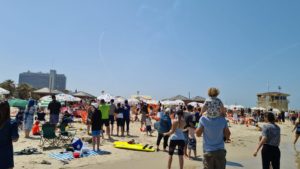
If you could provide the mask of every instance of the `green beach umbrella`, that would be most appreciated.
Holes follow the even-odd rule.
[[[17,99],[12,99],[8,101],[10,106],[13,107],[24,108],[25,109],[28,103],[28,101],[27,100]]]

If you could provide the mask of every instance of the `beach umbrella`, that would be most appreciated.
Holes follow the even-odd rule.
[[[126,99],[125,98],[120,96],[116,96],[114,99],[115,103],[119,103],[123,104],[124,103]],[[110,101],[110,100],[109,99],[109,101]]]
[[[25,109],[28,103],[28,101],[27,100],[17,99],[12,99],[8,101],[10,106],[12,107],[16,107]]]
[[[129,106],[130,105],[135,105],[139,103],[140,101],[139,100],[134,98],[132,98],[128,99]]]
[[[11,93],[7,90],[0,87],[0,95],[6,95]]]
[[[51,102],[52,101],[52,97],[50,95],[46,95],[48,96],[45,96],[39,99],[40,101]]]
[[[176,100],[173,102],[177,105],[184,105],[186,103],[182,100]]]
[[[44,101],[40,101],[38,104],[39,107],[43,108],[47,108],[50,103],[52,100],[42,100]],[[64,105],[66,103],[63,101],[58,101],[62,104],[60,105]]]
[[[145,101],[147,104],[154,105],[158,105],[158,101],[154,100],[147,100]]]
[[[194,107],[203,107],[203,105],[205,104],[196,102],[192,102],[187,105],[190,105]]]
[[[61,102],[63,101],[70,102],[77,102],[81,101],[81,99],[77,97],[71,96],[73,95],[65,94],[57,94],[56,97],[57,100]]]
[[[97,100],[102,100],[102,99],[106,101],[104,102],[110,102],[111,99],[115,99],[114,98],[112,95],[108,94],[104,94],[99,96],[98,95]]]
[[[75,97],[84,98],[96,98],[96,97],[88,93],[84,92],[80,91],[82,92],[78,92],[72,95]]]

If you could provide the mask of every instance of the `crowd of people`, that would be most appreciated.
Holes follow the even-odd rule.
[[[263,169],[269,169],[270,165],[275,169],[280,168],[280,152],[279,148],[281,131],[276,122],[283,122],[288,118],[296,125],[292,132],[296,131],[295,145],[300,135],[300,119],[296,122],[297,117],[293,114],[288,114],[284,112],[277,114],[271,111],[253,111],[241,109],[237,109],[229,110],[225,108],[221,100],[218,98],[219,90],[215,88],[210,88],[208,92],[208,97],[202,107],[185,106],[183,105],[167,107],[160,104],[156,106],[149,105],[141,101],[138,105],[130,106],[127,100],[122,103],[116,103],[112,98],[109,102],[94,100],[79,105],[87,111],[87,118],[84,122],[87,126],[87,134],[92,136],[93,150],[98,151],[102,139],[112,139],[112,137],[121,137],[130,136],[130,124],[139,121],[141,125],[140,130],[147,133],[151,137],[155,129],[157,132],[156,148],[157,152],[161,151],[161,141],[163,141],[163,151],[169,153],[168,169],[172,168],[173,155],[176,149],[179,157],[180,168],[183,169],[185,157],[190,160],[198,158],[196,137],[203,137],[203,164],[205,169],[225,169],[226,165],[226,156],[225,143],[230,141],[230,137],[229,120],[236,124],[257,125],[258,122],[264,121],[268,123],[262,129],[262,135],[254,156],[256,156],[262,147],[262,153]],[[12,142],[18,140],[18,126],[21,126],[19,121],[22,118],[22,128],[25,134],[25,138],[30,138],[30,131],[39,131],[38,127],[40,119],[45,121],[45,112],[41,109],[36,109],[36,101],[30,100],[21,117],[16,116],[16,121],[11,122],[9,104],[5,101],[0,103],[0,147],[1,151],[0,156],[1,161],[0,168],[8,169],[14,167]],[[52,96],[52,102],[48,105],[49,115],[48,123],[56,125],[63,123],[71,123],[74,115],[70,107],[66,105],[63,107],[60,102],[56,100],[55,96]],[[37,111],[37,117],[34,115]]]

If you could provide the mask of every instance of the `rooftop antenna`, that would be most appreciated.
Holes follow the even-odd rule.
[[[282,88],[283,87],[279,86],[278,87],[279,92],[281,92]]]

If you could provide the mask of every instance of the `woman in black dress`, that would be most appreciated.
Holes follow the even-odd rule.
[[[3,102],[0,102],[0,153],[0,168],[3,169],[11,169],[14,167],[13,152],[13,146],[12,141],[16,142],[17,141],[19,137],[18,132],[18,126],[16,122],[12,122],[10,118],[10,107],[7,101]]]

